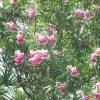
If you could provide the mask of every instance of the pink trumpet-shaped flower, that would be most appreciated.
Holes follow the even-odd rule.
[[[48,44],[48,42],[45,36],[41,35],[39,37],[38,44],[40,45],[44,45]]]
[[[90,11],[86,10],[81,12],[81,16],[86,20],[90,20],[90,17],[89,12]]]
[[[61,83],[59,87],[60,90],[63,95],[65,95],[67,91],[67,87],[66,83]]]
[[[55,45],[56,43],[56,37],[53,35],[52,35],[48,37],[50,44]]]
[[[50,56],[48,50],[41,50],[42,56],[42,57],[43,60],[48,59],[46,60],[50,59]]]
[[[20,44],[24,44],[25,40],[24,36],[21,34],[17,34],[16,39],[16,43],[20,45]]]
[[[8,25],[9,30],[12,30],[13,31],[17,30],[17,25],[13,22],[9,22]]]
[[[85,96],[85,100],[91,100],[90,96]]]
[[[15,65],[19,65],[23,63],[25,58],[24,53],[19,52],[21,53],[17,54],[17,57],[15,59]]]
[[[96,62],[97,61],[97,57],[95,53],[91,54],[90,60],[93,62]]]
[[[78,77],[79,75],[79,73],[76,67],[72,67],[70,70],[71,76],[74,77]]]
[[[100,56],[100,48],[97,48],[95,52],[96,55],[99,56]]]
[[[95,100],[99,100],[100,98],[100,93],[96,93],[98,94],[95,94]]]
[[[33,65],[31,66],[39,66],[37,65],[41,64],[42,60],[43,61],[41,57],[42,56],[40,56],[37,54],[36,53],[33,57],[29,58],[29,62]]]
[[[73,13],[74,17],[81,17],[82,10],[80,9],[74,9]]]
[[[35,18],[37,15],[37,11],[32,9],[28,10],[27,11],[27,16],[30,18]]]

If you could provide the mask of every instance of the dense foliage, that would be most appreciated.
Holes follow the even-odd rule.
[[[99,17],[100,11],[99,0],[4,0],[0,0],[0,46],[1,50],[0,54],[0,62],[3,64],[0,67],[1,72],[0,77],[0,100],[59,100],[99,100],[100,96],[100,54],[100,22]],[[9,89],[13,88],[11,95]]]

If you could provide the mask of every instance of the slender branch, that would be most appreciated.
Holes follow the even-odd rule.
[[[24,85],[21,81],[22,81],[21,78],[21,77],[17,72],[17,79],[24,91],[30,99],[31,98],[32,98],[31,94],[29,94]]]

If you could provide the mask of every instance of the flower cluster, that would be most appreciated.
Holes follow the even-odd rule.
[[[90,20],[90,18],[89,11],[87,10],[75,9],[74,8],[73,15],[76,19],[77,18],[81,17],[85,20]]]
[[[40,63],[44,60],[49,60],[50,58],[50,56],[48,50],[47,50],[41,49],[43,50],[31,51],[30,50],[29,61],[32,65],[33,66],[38,66],[40,64],[42,64]],[[19,65],[23,63],[25,56],[24,58],[24,53],[19,52],[18,54],[17,52],[17,57],[15,59],[15,65]],[[17,34],[16,37],[16,43],[19,45],[21,45],[25,43],[25,39],[23,35],[21,34]]]
[[[47,37],[43,35],[39,35],[38,44],[41,45],[47,45],[49,42],[51,45],[55,45],[56,43],[56,37],[53,35]]]
[[[29,61],[32,65],[33,66],[38,66],[40,64],[42,64],[40,63],[44,60],[49,60],[50,58],[50,56],[48,50],[47,50],[41,49],[43,50],[31,51],[30,50]]]

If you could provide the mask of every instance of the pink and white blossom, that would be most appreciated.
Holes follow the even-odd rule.
[[[56,42],[56,37],[53,35],[49,36],[48,38],[51,45],[55,45],[57,41]]]
[[[79,77],[80,73],[79,75],[79,72],[76,67],[72,67],[70,70],[71,76],[74,77]]]
[[[25,37],[21,34],[17,34],[16,38],[16,42],[19,46],[20,45],[25,43]]]
[[[74,9],[73,13],[74,17],[81,17],[82,10],[80,9]]]
[[[91,54],[90,60],[93,62],[96,62],[97,61],[97,57],[95,53]]]
[[[84,10],[81,12],[81,16],[86,20],[90,20],[89,10],[88,12],[88,10]]]
[[[47,39],[44,35],[40,35],[38,40],[38,44],[41,45],[47,45],[48,44],[48,40]]]
[[[29,58],[29,62],[33,65],[31,66],[36,66],[40,65],[43,60],[40,55],[36,54],[35,54],[33,57]]]
[[[44,60],[45,60],[48,59],[46,60],[50,59],[50,56],[48,50],[41,50],[42,58]]]
[[[95,52],[96,55],[99,56],[100,56],[100,48],[97,48]]]
[[[25,57],[24,53],[20,52],[16,55],[15,60],[15,65],[19,65],[23,63],[25,58]]]
[[[7,22],[8,28],[8,29],[13,31],[17,30],[17,25],[13,22],[9,22],[8,24]]]
[[[33,9],[29,9],[28,11],[27,9],[27,16],[30,18],[35,18],[37,15],[37,11]]]

